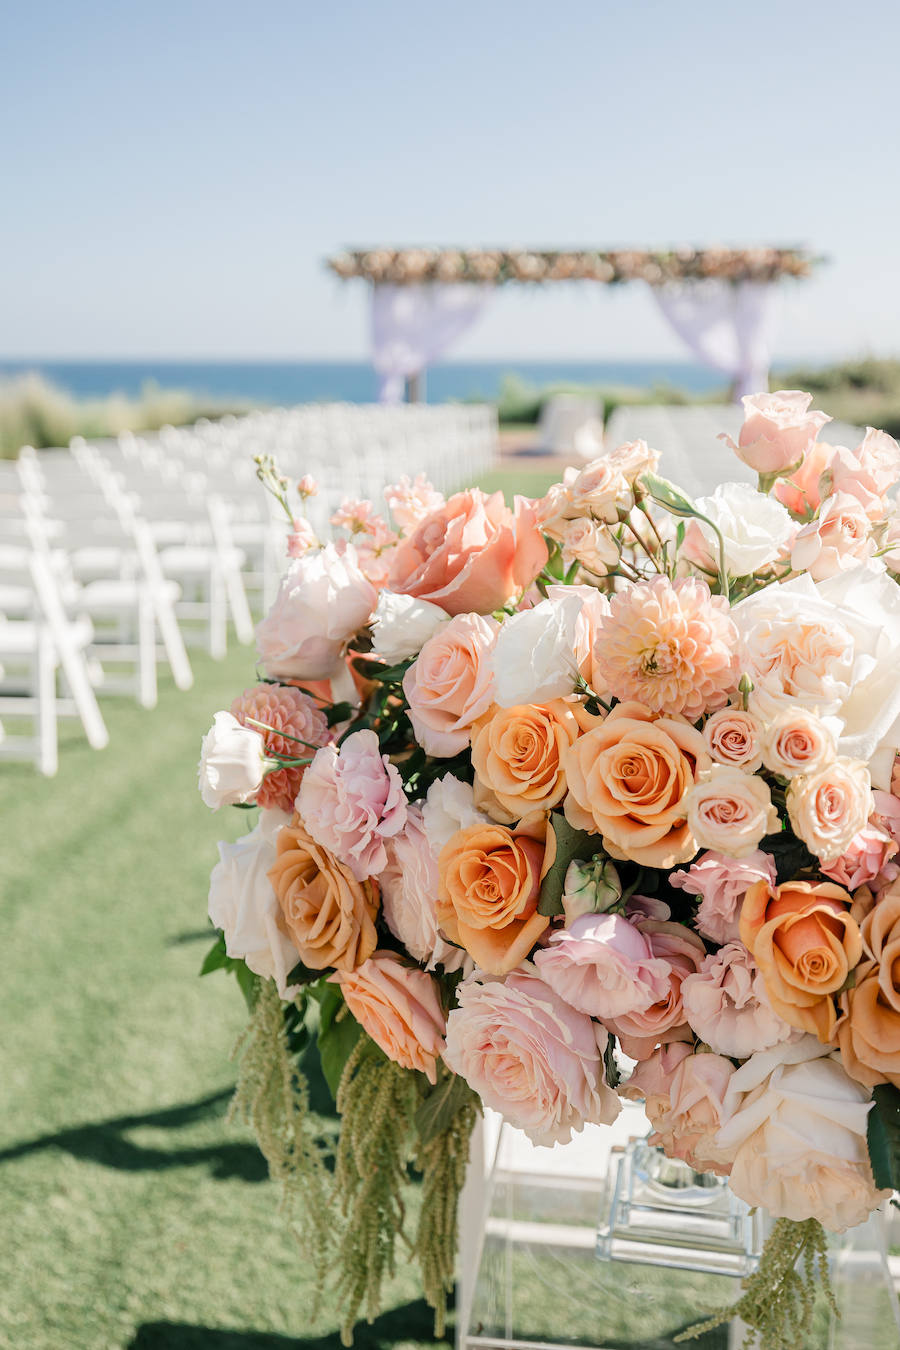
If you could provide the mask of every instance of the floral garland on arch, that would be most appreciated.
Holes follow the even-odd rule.
[[[454,1268],[457,1206],[475,1117],[484,1101],[542,1145],[567,1140],[586,1123],[610,1124],[625,1099],[644,1099],[658,1145],[697,1168],[729,1175],[734,1193],[780,1220],[737,1311],[775,1348],[795,1344],[812,1296],[793,1267],[800,1252],[823,1261],[824,1233],[860,1224],[900,1182],[900,592],[900,520],[887,493],[900,474],[898,444],[872,428],[853,451],[818,439],[829,418],[809,410],[810,396],[792,391],[750,396],[735,455],[759,475],[758,488],[727,482],[697,503],[657,473],[659,456],[642,441],[621,446],[553,486],[542,501],[466,490],[445,501],[421,477],[386,490],[396,532],[366,502],[345,500],[332,521],[343,537],[324,543],[291,510],[285,481],[266,457],[257,471],[291,518],[290,563],[257,637],[264,677],[219,714],[203,744],[199,784],[206,804],[260,808],[252,832],[220,847],[208,907],[219,937],[203,968],[235,970],[250,1007],[235,1104],[251,1120],[301,1242],[341,1301],[345,1343],[362,1308],[372,1320],[399,1236],[411,1243],[440,1332]],[[313,1040],[341,1119],[333,1177],[310,1113],[302,1062]],[[403,1200],[412,1160],[423,1174],[418,1231],[406,1238]],[[297,485],[302,503],[318,489],[308,476]]]

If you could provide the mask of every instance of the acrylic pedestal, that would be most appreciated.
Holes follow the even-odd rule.
[[[645,1138],[649,1128],[641,1106],[628,1102],[613,1127],[588,1127],[568,1145],[540,1149],[489,1110],[473,1141],[472,1160],[460,1212],[460,1279],[457,1292],[457,1342],[459,1350],[565,1350],[575,1346],[599,1350],[669,1350],[677,1333],[740,1296],[740,1277],[754,1266],[753,1252],[762,1236],[730,1194],[716,1193],[710,1206],[702,1189],[659,1169],[628,1142]],[[830,1242],[831,1275],[842,1316],[837,1322],[821,1299],[817,1302],[813,1335],[800,1350],[900,1350],[900,1324],[893,1279],[900,1280],[900,1257],[890,1257],[884,1231],[891,1218],[880,1211],[868,1223]],[[747,1329],[733,1321],[688,1344],[703,1350],[740,1350]],[[616,1177],[626,1159],[631,1175],[622,1175],[616,1220],[610,1233],[611,1200]]]

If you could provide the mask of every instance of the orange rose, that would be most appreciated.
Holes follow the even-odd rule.
[[[544,815],[534,815],[522,821],[514,831],[501,825],[473,825],[455,832],[438,857],[439,895],[436,910],[438,924],[450,941],[462,946],[485,972],[498,976],[510,972],[527,956],[551,921],[537,912],[541,881],[555,857],[555,836]]]
[[[697,848],[686,822],[688,795],[712,762],[703,736],[688,723],[669,717],[657,717],[640,702],[618,703],[602,725],[579,738],[567,751],[565,769],[569,790],[565,805],[566,818],[575,828],[603,834],[603,847],[615,858],[628,859],[657,868],[670,868],[693,858]]]
[[[578,736],[578,726],[571,707],[560,698],[541,705],[525,704],[503,709],[497,706],[473,725],[472,762],[476,774],[475,804],[501,823],[510,824],[530,814],[550,809],[561,801],[566,794],[565,753]]]
[[[792,881],[771,889],[764,880],[751,886],[745,894],[740,916],[740,936],[762,972],[769,1001],[776,1014],[793,1026],[817,1035],[824,1044],[832,1037],[836,1019],[833,996],[840,990],[863,953],[860,930],[850,911],[851,897],[844,889],[832,883],[812,884],[805,881]]]
[[[857,967],[855,987],[841,995],[840,1004],[844,1015],[837,1024],[836,1032],[845,1068],[852,1077],[870,1088],[887,1081],[900,1088],[900,965],[894,966],[900,959],[900,886],[896,882],[862,922],[861,935],[867,958]]]
[[[424,1073],[432,1085],[436,1084],[436,1062],[445,1048],[444,1035],[446,1020],[435,980],[420,968],[408,965],[393,951],[376,951],[371,958],[351,972],[337,971],[328,981],[339,984],[350,1011],[355,1019],[391,1060],[406,1068]]]
[[[376,883],[370,879],[358,883],[351,871],[308,835],[296,813],[291,825],[280,830],[277,836],[277,860],[267,873],[281,906],[278,925],[294,944],[304,964],[315,971],[334,966],[343,971],[353,970],[373,954],[377,941],[374,921],[379,905],[379,891]]]

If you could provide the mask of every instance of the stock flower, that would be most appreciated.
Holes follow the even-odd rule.
[[[297,490],[299,495],[305,500],[318,494],[318,483],[312,475],[308,473],[301,477],[297,484]]]
[[[761,746],[764,733],[764,726],[754,714],[739,709],[729,708],[712,714],[704,725],[703,734],[712,759],[718,764],[742,770],[747,773],[755,773],[762,763]]]
[[[375,949],[377,940],[374,922],[379,902],[378,886],[371,880],[357,881],[350,869],[314,840],[295,816],[292,824],[281,829],[276,840],[277,857],[267,873],[280,905],[279,926],[291,939],[305,965],[314,971],[334,967],[341,970],[351,970],[367,959]]]
[[[831,1037],[836,1019],[833,998],[861,958],[862,946],[858,925],[850,913],[851,898],[844,889],[830,882],[815,885],[807,881],[791,881],[772,888],[763,880],[748,888],[740,914],[740,936],[761,970],[769,1002],[778,1016],[795,1027],[817,1035],[823,1043]]]
[[[297,801],[297,810],[309,834],[349,868],[359,882],[376,875],[387,865],[385,841],[403,828],[407,814],[407,801],[398,770],[380,750],[377,734],[369,729],[350,734],[339,747],[327,746],[318,751],[303,777]]]
[[[863,921],[861,927],[864,956],[857,969],[854,987],[845,991],[840,998],[842,1013],[835,1032],[844,1065],[851,1076],[871,1088],[886,1081],[900,1088],[900,968],[897,963],[900,952],[900,887],[895,883]]]
[[[502,1113],[513,1126],[524,1130],[536,1144],[569,1143],[573,1129],[580,1133],[585,1123],[611,1124],[621,1108],[618,1098],[606,1083],[602,1058],[608,1038],[605,1030],[561,999],[528,967],[514,971],[503,981],[487,979],[467,981],[457,988],[458,1008],[451,1011],[447,1022],[445,1064],[464,1078],[488,1106]]]
[[[754,854],[762,837],[779,829],[779,818],[772,801],[768,784],[761,778],[737,769],[717,764],[713,766],[707,779],[695,786],[688,800],[687,823],[697,847],[711,849],[739,859]]]
[[[243,726],[230,712],[220,711],[215,714],[213,726],[202,741],[200,762],[198,767],[200,792],[204,803],[212,809],[217,810],[224,805],[242,804],[255,799],[263,783],[266,769],[274,764],[266,755],[265,743],[259,732]]]
[[[352,534],[365,530],[373,511],[373,503],[369,500],[356,499],[345,495],[341,500],[340,506],[330,518],[330,523],[337,528],[346,528]]]
[[[418,657],[403,677],[403,689],[409,705],[410,718],[417,741],[429,755],[450,757],[468,748],[472,724],[489,709],[495,697],[491,657],[500,627],[496,620],[472,613],[456,616],[425,643]]]
[[[366,624],[377,600],[377,591],[358,566],[355,550],[349,545],[341,556],[332,544],[322,549],[309,551],[294,559],[281,579],[276,597],[269,614],[256,626],[257,648],[267,674],[277,679],[319,680],[329,678],[340,669],[344,644],[358,629]]]
[[[515,514],[504,505],[502,491],[489,495],[475,489],[456,494],[429,515],[396,547],[391,565],[390,589],[429,600],[453,615],[475,612],[489,615],[531,584],[547,561],[547,548],[535,527],[533,505],[524,497],[515,498]]]
[[[564,807],[567,820],[577,829],[600,832],[605,850],[618,860],[626,858],[653,867],[670,868],[693,857],[697,849],[687,823],[687,795],[711,764],[702,735],[686,723],[664,718],[654,720],[653,713],[637,702],[618,703],[601,726],[578,738],[567,752],[565,769],[569,791]]]
[[[718,526],[723,538],[727,571],[734,576],[744,576],[755,572],[774,560],[791,535],[792,521],[784,506],[744,483],[730,482],[721,484],[712,496],[697,499],[698,509]],[[703,521],[697,520],[696,525],[703,536],[712,557],[718,560],[718,538],[714,530]]]
[[[870,523],[858,499],[843,491],[837,491],[821,503],[817,517],[802,528],[796,536],[791,556],[792,568],[797,571],[807,571],[816,582],[859,565],[874,553],[876,543],[870,536]]]
[[[720,944],[737,941],[739,934],[739,904],[750,885],[764,880],[774,887],[776,880],[776,870],[773,857],[759,849],[739,860],[715,851],[707,851],[687,869],[672,872],[669,878],[670,885],[702,898],[695,920],[695,926],[701,934]]]
[[[244,726],[250,718],[272,730],[263,734],[267,754],[297,759],[308,757],[331,739],[331,733],[324,715],[310,696],[291,686],[263,684],[247,690],[232,703],[231,714]],[[304,770],[302,765],[274,769],[265,776],[255,798],[257,805],[263,808],[276,808],[291,814]],[[260,732],[260,727],[252,726],[252,730]]]
[[[339,984],[350,1012],[363,1029],[387,1055],[389,1059],[407,1069],[422,1072],[433,1086],[437,1081],[436,1064],[444,1049],[443,1035],[446,1022],[434,980],[428,973],[406,963],[392,951],[375,951],[369,959],[350,971],[336,971],[327,982]]]
[[[434,636],[450,618],[446,611],[428,601],[382,589],[379,595],[377,605],[372,618],[372,638],[374,651],[392,665],[415,656],[430,638]]]
[[[605,1021],[635,1011],[644,1011],[667,996],[669,989],[670,963],[653,953],[650,940],[625,918],[615,914],[584,914],[565,929],[551,933],[548,946],[535,954],[534,961],[542,977],[557,994],[578,1011]]]
[[[787,812],[794,832],[824,864],[831,863],[843,853],[857,833],[864,828],[872,809],[871,779],[866,764],[848,757],[838,757],[814,773],[797,775],[792,779],[786,795]]]
[[[439,879],[437,921],[449,941],[464,948],[483,971],[502,976],[523,961],[551,921],[537,912],[541,882],[555,855],[555,837],[544,816],[535,816],[520,823],[514,831],[500,825],[475,825],[459,830],[442,849],[438,859]]]
[[[578,726],[570,706],[559,698],[541,705],[530,704],[496,709],[485,714],[472,728],[472,764],[476,777],[475,802],[501,823],[509,824],[536,811],[548,810],[559,804],[566,792],[565,759],[567,747],[578,737]]]
[[[574,649],[576,626],[583,607],[583,599],[578,593],[572,593],[543,601],[504,620],[499,633],[492,659],[496,701],[503,707],[542,702],[572,694],[577,673]]]
[[[419,473],[412,483],[408,475],[401,475],[398,483],[384,488],[384,498],[396,523],[405,534],[409,534],[427,517],[445,505],[443,494],[437,491],[427,479],[424,473]]]
[[[706,953],[705,945],[699,937],[681,924],[665,921],[639,920],[635,926],[647,937],[652,955],[665,961],[670,966],[662,996],[646,1008],[636,1008],[624,1014],[606,1020],[606,1026],[620,1039],[624,1053],[636,1059],[646,1058],[660,1042],[682,1038],[677,1034],[686,1023],[682,997],[682,986],[686,977],[699,970]],[[689,1030],[686,1038],[693,1039]]]
[[[811,774],[817,772],[835,759],[837,754],[837,743],[834,728],[837,724],[831,719],[824,719],[803,708],[794,708],[777,714],[764,731],[762,745],[762,756],[765,767],[781,777],[789,780],[800,774]]]
[[[729,942],[716,952],[705,957],[698,972],[688,976],[682,983],[682,998],[686,1018],[697,1036],[717,1054],[742,1059],[789,1039],[797,1040],[802,1033],[778,1016],[769,1004],[762,975],[747,948],[741,942]]]
[[[831,418],[823,413],[807,411],[813,395],[796,391],[779,391],[775,393],[761,393],[742,397],[746,417],[736,446],[730,437],[728,443],[740,460],[759,474],[766,475],[785,472],[803,460],[809,452],[820,430]]]
[[[389,929],[415,960],[433,969],[440,962],[448,972],[459,969],[465,957],[464,951],[445,942],[437,930],[436,903],[439,882],[437,859],[426,834],[421,808],[413,803],[408,808],[406,822],[402,830],[386,842],[388,864],[379,876],[383,913]]]
[[[725,704],[736,683],[732,668],[732,653],[738,637],[724,597],[712,597],[705,582],[691,578],[672,581],[660,576],[612,596],[609,617],[599,619],[595,648],[596,664],[610,692],[623,701],[639,701],[656,713],[683,713],[690,721]]]

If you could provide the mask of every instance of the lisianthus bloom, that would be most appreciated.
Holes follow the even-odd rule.
[[[835,1030],[834,1038],[839,1044],[844,1065],[851,1076],[871,1088],[888,1081],[900,1088],[900,966],[900,886],[896,882],[863,921],[861,927],[864,955],[856,971],[855,985],[840,995],[842,1015]]]
[[[869,821],[854,835],[843,854],[829,863],[820,865],[821,872],[853,893],[858,887],[883,879],[881,884],[894,880],[900,871],[896,863],[891,861],[897,853],[898,846],[894,839],[874,824],[871,815]]]
[[[421,805],[423,827],[430,847],[436,856],[459,830],[475,825],[488,825],[492,823],[489,817],[475,807],[473,787],[451,774],[447,774],[433,780]]]
[[[772,889],[762,880],[749,888],[744,898],[740,919],[740,935],[763,974],[767,996],[773,1009],[783,1020],[826,1041],[831,1038],[836,1020],[834,998],[862,957],[862,944],[859,928],[850,912],[851,896],[835,883],[813,884],[807,881],[790,881]]]
[[[277,857],[267,873],[280,905],[279,926],[291,939],[305,965],[315,971],[333,967],[350,971],[373,954],[377,941],[374,921],[379,905],[378,885],[371,880],[357,881],[352,871],[312,838],[295,814],[292,824],[283,828],[276,838]]]
[[[547,561],[547,548],[535,526],[533,503],[523,497],[515,498],[515,514],[505,506],[502,491],[489,495],[475,489],[456,494],[420,522],[415,529],[395,550],[391,565],[390,589],[431,601],[453,615],[471,612],[490,615],[531,583]]]
[[[502,824],[510,824],[536,811],[548,810],[559,803],[566,794],[565,752],[578,736],[578,726],[570,706],[560,698],[544,704],[497,708],[481,717],[472,727],[472,764],[476,776],[475,803]]]
[[[215,714],[213,726],[203,739],[201,747],[201,758],[198,768],[200,792],[205,804],[215,810],[224,805],[244,804],[255,799],[262,786],[267,769],[274,767],[274,762],[268,758],[262,736],[254,729],[245,727],[229,712],[221,711]]]
[[[437,862],[440,876],[437,916],[439,927],[450,941],[465,948],[483,971],[502,976],[521,963],[549,925],[550,919],[537,913],[541,882],[555,856],[555,834],[542,814],[522,820],[515,831],[500,825],[472,826],[459,830],[442,849]]]
[[[731,661],[738,635],[725,597],[713,597],[704,581],[688,578],[672,582],[660,575],[616,594],[610,601],[610,616],[599,621],[595,647],[597,665],[610,691],[622,701],[638,701],[657,713],[683,713],[691,722],[707,711],[722,707],[736,684]]]
[[[407,813],[407,801],[398,770],[380,750],[377,735],[370,729],[349,734],[340,747],[328,746],[318,751],[303,777],[297,801],[297,809],[308,833],[348,866],[359,882],[376,875],[387,865],[385,841],[403,828]]]
[[[744,576],[754,573],[774,560],[791,535],[792,521],[785,507],[744,483],[722,483],[711,497],[700,497],[696,502],[700,511],[718,527],[724,542],[726,568],[732,576]],[[698,519],[695,524],[705,540],[709,554],[718,563],[718,537],[714,528]]]
[[[378,602],[372,618],[372,639],[374,652],[392,665],[416,656],[428,640],[438,632],[450,619],[449,614],[438,606],[408,595],[399,595],[384,589],[379,593]]]
[[[339,672],[345,642],[360,628],[366,624],[377,602],[377,591],[358,566],[355,550],[349,545],[342,555],[330,544],[322,549],[308,551],[294,559],[281,579],[276,597],[269,614],[257,625],[256,632],[259,655],[268,675],[280,679],[318,680],[329,678]]]
[[[660,1043],[678,1038],[681,1028],[687,1039],[693,1040],[693,1035],[686,1027],[682,996],[682,985],[685,978],[699,970],[707,951],[701,938],[681,924],[666,921],[638,920],[636,926],[648,940],[652,955],[667,962],[669,969],[662,997],[645,1009],[635,1009],[620,1016],[606,1019],[607,1028],[619,1037],[624,1053],[636,1059],[647,1058]]]
[[[708,1157],[725,1115],[725,1103],[735,1067],[727,1057],[713,1053],[697,1053],[682,1058],[671,1077],[669,1085],[669,1107],[657,1125],[652,1142],[662,1147],[668,1157],[684,1159],[698,1172],[712,1171],[727,1175],[731,1168]]]
[[[495,694],[492,654],[500,627],[495,619],[472,613],[457,615],[426,641],[417,658],[404,675],[403,688],[410,710],[410,718],[417,741],[428,754],[440,757],[451,757],[469,746],[471,726],[493,705]]]
[[[326,718],[312,698],[295,687],[263,684],[247,690],[232,703],[231,713],[244,726],[250,718],[272,730],[262,732],[259,726],[253,725],[249,728],[263,735],[267,754],[296,759],[309,758],[311,753],[331,740],[331,734]],[[304,770],[302,765],[274,769],[266,775],[256,794],[256,804],[262,808],[276,808],[291,814]]]
[[[409,965],[392,951],[376,951],[368,960],[350,971],[336,971],[329,979],[329,983],[337,983],[354,1018],[390,1059],[407,1069],[422,1072],[433,1086],[437,1081],[436,1064],[444,1048],[443,1034],[446,1021],[434,979],[417,967]]]
[[[440,962],[448,972],[458,970],[465,959],[464,951],[446,942],[438,932],[436,910],[439,880],[437,858],[427,837],[421,807],[412,803],[408,808],[406,822],[402,830],[387,841],[388,866],[378,875],[384,916],[390,930],[415,960],[433,969]]]
[[[740,903],[749,886],[763,880],[773,887],[776,882],[776,869],[773,857],[760,849],[740,859],[713,851],[704,852],[688,869],[671,872],[669,880],[672,886],[702,898],[695,920],[695,926],[701,934],[720,944],[738,941]]]
[[[763,977],[747,948],[741,942],[730,942],[705,958],[698,972],[687,977],[682,984],[682,997],[686,1018],[698,1037],[717,1054],[743,1059],[788,1039],[799,1039],[802,1033],[778,1016],[770,1007]]]
[[[712,764],[702,735],[685,722],[655,717],[649,709],[636,702],[618,703],[602,725],[578,738],[567,752],[566,771],[569,793],[565,800],[565,817],[575,828],[602,833],[604,849],[618,860],[626,858],[654,867],[670,868],[693,857],[697,849],[687,824],[686,796]]]
[[[740,460],[761,475],[784,473],[802,462],[811,449],[818,433],[831,418],[818,411],[808,411],[813,395],[797,391],[779,391],[743,396],[745,419],[736,446],[729,436],[728,443]]]
[[[466,981],[457,988],[458,1007],[449,1013],[444,1060],[453,1072],[460,1074],[484,1101],[518,1128],[523,1129],[536,1144],[569,1143],[573,1129],[580,1133],[585,1123],[611,1124],[620,1110],[620,1102],[605,1080],[603,1056],[608,1039],[606,1030],[559,998],[527,965],[502,980],[483,979]]]
[[[532,703],[541,703],[573,694],[578,673],[575,653],[577,625],[583,609],[583,599],[574,588],[554,588],[556,595],[505,619],[500,629],[492,659],[496,701],[503,707]]]
[[[550,934],[548,946],[535,954],[534,961],[542,977],[557,994],[581,1012],[605,1021],[635,1011],[644,1011],[668,995],[671,966],[667,959],[653,954],[650,940],[625,918],[615,914],[584,914],[565,929]]]

